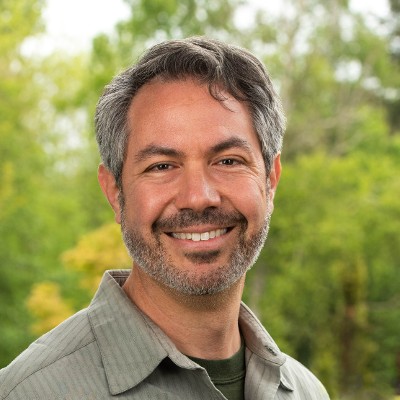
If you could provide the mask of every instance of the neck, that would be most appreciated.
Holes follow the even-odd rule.
[[[182,353],[193,357],[207,359],[222,359],[229,358],[240,349],[240,335],[238,323],[239,311],[244,282],[244,277],[226,290],[216,294],[199,296],[185,295],[161,285],[144,273],[135,265],[123,288],[126,293],[139,309],[152,319],[168,336]]]

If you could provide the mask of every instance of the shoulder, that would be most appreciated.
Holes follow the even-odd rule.
[[[295,391],[302,394],[307,394],[309,400],[328,400],[329,396],[323,385],[314,374],[298,361],[287,355],[285,363],[281,367],[281,374],[282,384]]]
[[[52,330],[35,341],[8,366],[0,371],[0,400],[8,399],[11,392],[22,386],[36,376],[40,375],[41,379],[46,380],[47,373],[53,379],[56,374],[62,375],[65,368],[76,353],[83,351],[95,341],[88,319],[86,308],[74,315]]]

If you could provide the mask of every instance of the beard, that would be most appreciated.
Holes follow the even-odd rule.
[[[188,209],[183,210],[173,216],[156,220],[152,226],[152,238],[148,241],[135,227],[128,224],[124,208],[124,201],[121,195],[120,201],[121,209],[121,227],[124,243],[130,255],[140,269],[159,283],[183,295],[201,296],[219,293],[229,288],[241,278],[252,266],[257,260],[268,234],[271,213],[268,213],[261,228],[247,239],[245,235],[248,223],[245,217],[237,212],[223,212],[217,209],[210,208],[198,213]],[[197,271],[193,272],[181,269],[173,263],[162,243],[161,236],[170,229],[177,231],[181,228],[186,228],[194,225],[211,224],[219,226],[235,226],[238,231],[237,245],[233,246],[227,263],[223,263],[212,270],[201,273]],[[220,255],[220,251],[191,252],[184,254],[187,259],[194,264],[210,264],[216,261]]]

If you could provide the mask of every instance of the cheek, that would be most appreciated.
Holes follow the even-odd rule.
[[[127,193],[125,199],[125,208],[127,217],[130,223],[135,225],[134,228],[140,230],[151,230],[152,225],[163,213],[168,204],[168,191],[162,190],[155,190],[146,186],[138,185]]]
[[[269,202],[266,190],[266,184],[261,182],[261,180],[255,178],[239,186],[241,189],[232,190],[232,194],[231,197],[233,205],[237,210],[245,216],[249,223],[249,228],[254,225],[258,226],[262,225],[269,210]]]

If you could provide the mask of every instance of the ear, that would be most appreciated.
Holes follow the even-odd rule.
[[[105,164],[100,164],[98,170],[98,180],[101,188],[104,194],[115,213],[115,221],[120,224],[121,222],[120,214],[121,214],[119,199],[119,195],[120,191],[115,180],[114,175],[103,165]]]
[[[280,153],[275,156],[269,176],[270,185],[269,192],[269,197],[271,204],[272,208],[273,206],[273,202],[276,191],[280,178],[281,174],[281,170]]]

